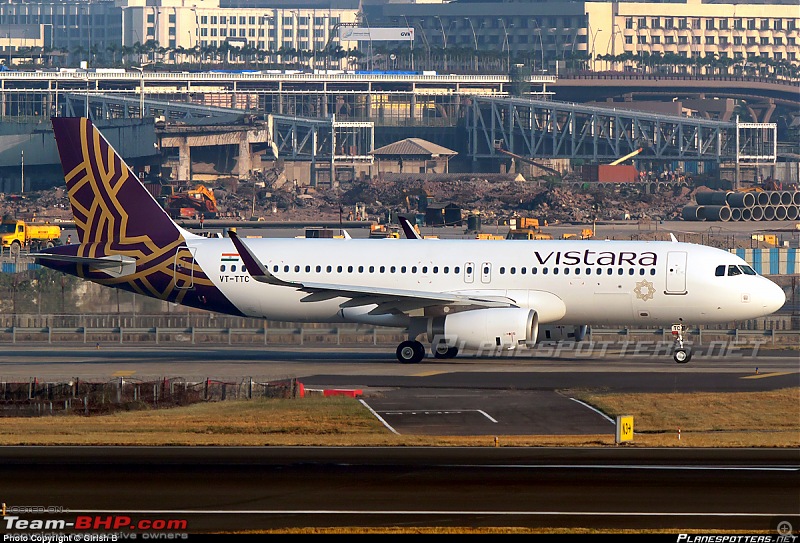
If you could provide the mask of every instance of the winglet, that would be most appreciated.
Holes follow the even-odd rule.
[[[398,219],[405,235],[407,239],[423,239],[421,235],[416,231],[409,220],[405,216],[398,215]]]
[[[255,256],[252,252],[239,238],[237,233],[233,230],[228,230],[228,234],[253,279],[260,282],[274,285],[285,286],[302,287],[302,284],[282,280],[274,276]]]

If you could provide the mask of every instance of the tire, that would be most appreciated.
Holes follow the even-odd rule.
[[[676,363],[683,364],[688,363],[691,359],[691,350],[687,348],[677,348],[674,352],[673,358]]]
[[[15,241],[11,244],[10,249],[10,255],[15,258],[18,257],[21,251],[21,246],[19,242]]]
[[[404,364],[415,364],[420,362],[425,356],[425,351],[424,347],[420,342],[408,340],[410,341],[403,341],[398,347],[396,351],[396,355],[399,361]]]
[[[46,248],[53,248],[55,245],[53,241],[48,241],[46,244]]]
[[[449,347],[445,344],[441,344],[433,349],[434,358],[439,359],[450,359],[456,357],[459,351],[457,347]],[[441,346],[445,348],[444,350],[440,350]]]

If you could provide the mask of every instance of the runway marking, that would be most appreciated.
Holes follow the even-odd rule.
[[[414,415],[418,414],[429,415],[441,415],[454,414],[469,413],[473,412],[481,414],[492,422],[495,423],[499,422],[484,411],[479,409],[447,409],[445,410],[399,410],[383,411],[381,412],[387,415],[395,415],[410,414]]]
[[[362,399],[359,399],[359,402],[363,405],[390,431],[395,434],[400,435],[394,428],[374,410]]]
[[[417,377],[425,377],[438,375],[447,374],[451,372],[445,371],[426,371],[428,372],[423,372],[415,374],[410,375],[412,376]]]
[[[636,512],[592,511],[517,511],[471,510],[467,511],[451,510],[336,510],[329,509],[317,510],[288,509],[284,510],[103,510],[92,510],[70,509],[64,513],[96,514],[155,515],[272,515],[406,515],[432,516],[437,515],[475,515],[514,516],[593,516],[616,517],[702,517],[706,516],[721,517],[770,517],[796,515],[796,512],[749,513],[745,512]]]
[[[773,372],[771,373],[759,374],[742,377],[741,379],[759,379],[763,378],[780,376],[793,374],[795,372]]]
[[[571,400],[582,405],[604,417],[606,420],[613,424],[616,424],[614,420],[607,415],[601,411],[586,403],[577,399],[573,398],[568,398]]]
[[[115,372],[111,375],[114,377],[129,377],[135,374],[137,372],[134,370],[122,370]]]

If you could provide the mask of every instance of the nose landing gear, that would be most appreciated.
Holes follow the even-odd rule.
[[[675,347],[673,355],[674,362],[681,364],[688,363],[691,359],[692,353],[690,348],[684,346],[683,334],[686,330],[686,325],[680,324],[672,324],[672,334],[675,341]]]

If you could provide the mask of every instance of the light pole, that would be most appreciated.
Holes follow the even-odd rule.
[[[469,17],[465,17],[465,19],[469,24],[473,35],[475,51],[474,58],[474,69],[477,73],[478,68],[477,64],[478,60],[478,42],[477,37],[473,23]]]
[[[406,24],[407,29],[409,32],[411,40],[410,41],[410,48],[411,54],[410,63],[411,71],[414,71],[414,38],[412,30],[407,19],[406,15],[402,15]]]
[[[440,16],[436,15],[435,18],[439,21],[442,34],[443,38],[443,49],[444,51],[443,56],[444,70],[447,71],[447,35]]]
[[[535,26],[534,32],[538,35],[541,52],[541,69],[544,73],[545,68],[544,52],[541,28],[538,23],[537,19],[531,19],[531,21]]]
[[[597,29],[594,33],[592,37],[591,49],[592,71],[596,71],[595,50],[595,44],[597,36],[602,30],[603,29]]]
[[[141,67],[133,66],[131,67],[140,72],[140,118],[144,119],[145,113],[144,108],[145,104],[144,81],[144,68],[148,65],[153,63],[142,63]]]
[[[506,50],[507,54],[507,71],[510,71],[510,51],[508,39],[508,34],[504,19],[498,17],[498,19],[502,24],[503,29],[504,33],[504,46]]]

